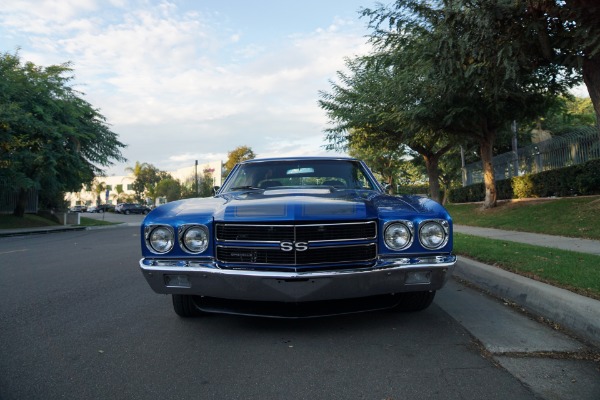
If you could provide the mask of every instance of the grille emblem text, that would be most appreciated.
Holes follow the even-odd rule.
[[[296,249],[296,251],[304,251],[308,249],[308,243],[306,242],[281,242],[280,245],[281,250],[284,251],[288,252],[293,250]]]

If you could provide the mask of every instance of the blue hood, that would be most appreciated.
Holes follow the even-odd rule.
[[[178,221],[182,223],[199,222],[208,218],[218,221],[296,221],[327,220],[333,221],[348,220],[373,220],[383,216],[398,218],[420,214],[447,218],[447,213],[439,204],[429,199],[416,196],[391,196],[372,191],[352,190],[331,191],[322,189],[310,190],[305,189],[297,190],[275,190],[232,193],[212,198],[199,198],[182,200],[166,204],[156,209],[148,215],[145,222]]]

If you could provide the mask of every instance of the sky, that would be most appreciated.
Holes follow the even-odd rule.
[[[165,172],[217,160],[226,161],[228,152],[242,145],[249,146],[258,157],[322,155],[336,155],[325,150],[325,130],[328,126],[327,115],[318,105],[319,91],[329,91],[338,71],[345,70],[345,60],[369,52],[367,18],[360,18],[359,9],[375,6],[376,0],[107,0],[0,0],[0,52],[18,53],[21,59],[42,66],[70,63],[74,71],[73,87],[106,118],[111,128],[127,146],[121,151],[128,161],[105,168],[106,175],[124,175],[126,167],[135,165],[136,161],[149,163]]]

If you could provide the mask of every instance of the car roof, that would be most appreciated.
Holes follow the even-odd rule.
[[[346,161],[359,161],[358,159],[351,157],[339,156],[333,157],[329,156],[298,156],[296,157],[283,157],[263,158],[259,158],[247,160],[240,162],[240,164],[255,163],[265,162],[284,161],[331,161],[335,160]]]

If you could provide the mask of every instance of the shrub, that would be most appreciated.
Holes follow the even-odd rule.
[[[513,178],[495,182],[499,200],[538,197],[565,197],[577,195],[593,195],[600,194],[600,158],[577,165]],[[451,189],[449,196],[450,202],[455,203],[484,201],[485,191],[483,182],[465,187]]]

